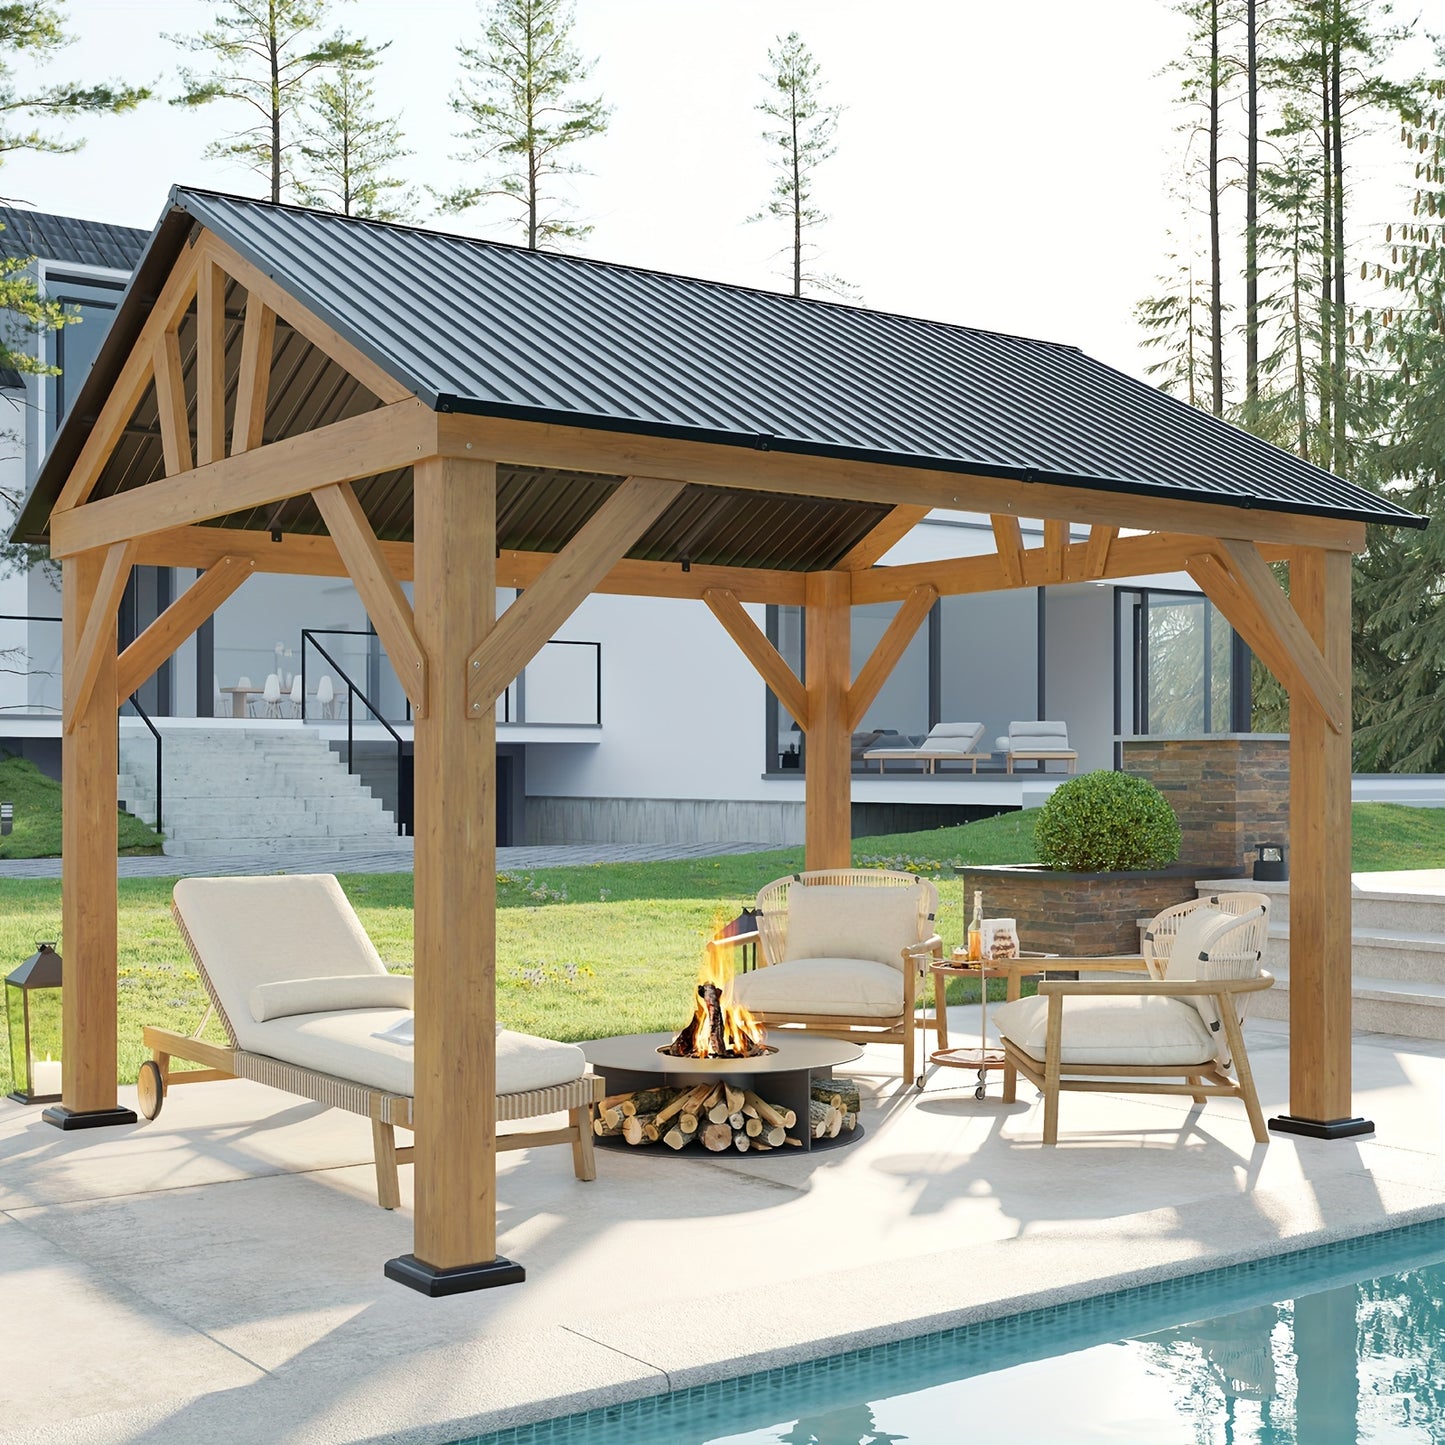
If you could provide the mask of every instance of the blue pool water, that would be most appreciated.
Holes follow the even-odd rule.
[[[457,1445],[941,1445],[1012,1440],[1028,1445],[1355,1445],[1437,1445],[1445,1440],[1445,1221],[1434,1222],[1261,1260],[479,1437]]]

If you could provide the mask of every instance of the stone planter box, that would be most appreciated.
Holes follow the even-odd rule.
[[[985,865],[963,867],[965,921],[971,916],[973,891],[982,890],[985,917],[1015,917],[1022,949],[1086,958],[1139,952],[1138,920],[1195,897],[1198,877],[1220,877],[1219,871],[1185,865],[1156,871],[1077,873],[1049,870],[1040,865]]]

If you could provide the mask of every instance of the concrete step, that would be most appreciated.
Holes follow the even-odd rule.
[[[1366,976],[1356,974],[1352,988],[1352,1027],[1357,1032],[1374,1032],[1445,1041],[1445,984]],[[1287,1020],[1289,1015],[1289,969],[1270,968],[1276,980],[1273,988],[1252,996],[1251,1013],[1259,1018]]]
[[[409,853],[405,841],[392,832],[389,836],[375,837],[333,836],[299,839],[268,837],[229,837],[222,839],[167,839],[163,851],[167,856],[186,857],[266,857],[293,854],[298,850],[313,847],[318,851],[342,853],[378,852],[396,848],[399,855]]]
[[[299,835],[320,830],[348,832],[373,832],[394,829],[394,819],[373,799],[371,806],[364,809],[324,808],[284,815],[275,815],[254,808],[242,813],[194,808],[166,810],[166,832],[178,837],[266,833]]]
[[[1355,928],[1353,932],[1352,969],[1355,976],[1395,978],[1403,981],[1445,985],[1445,935],[1393,930]],[[1266,953],[1266,966],[1272,970],[1289,964],[1289,931],[1272,927]]]
[[[1445,884],[1438,877],[1411,885],[1408,875],[1367,875],[1357,875],[1351,898],[1353,925],[1357,927],[1445,935]],[[1271,898],[1271,925],[1289,924],[1289,888],[1287,883],[1260,883],[1247,879],[1201,881],[1200,894],[1230,891],[1254,891],[1266,893]]]

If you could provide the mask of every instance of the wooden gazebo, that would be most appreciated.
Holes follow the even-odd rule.
[[[702,599],[807,734],[806,857],[810,869],[849,864],[851,732],[938,596],[1188,570],[1291,696],[1291,1113],[1271,1126],[1326,1138],[1370,1130],[1352,1111],[1350,1036],[1350,573],[1368,521],[1422,526],[1422,519],[1114,372],[1067,347],[177,188],[15,530],[16,539],[48,542],[64,573],[64,1103],[46,1116],[66,1129],[123,1121],[116,1087],[116,707],[255,571],[351,577],[410,697],[415,719],[415,1262],[449,1287],[486,1285],[494,1260],[495,699],[591,591]],[[876,560],[935,506],[992,514],[996,555],[881,568]],[[118,658],[116,611],[132,565],[204,568],[198,580]],[[807,676],[796,677],[745,608],[754,602],[806,608]],[[850,606],[887,600],[901,605],[871,659],[850,675]],[[1043,547],[1024,548],[1019,518],[1043,518]],[[526,588],[500,619],[493,604],[497,585]],[[1289,563],[1287,596],[1269,563]]]

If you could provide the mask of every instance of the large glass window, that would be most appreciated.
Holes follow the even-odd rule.
[[[1234,690],[1237,673],[1235,654],[1239,645],[1229,624],[1213,603],[1200,594],[1152,591],[1126,593],[1133,668],[1133,732],[1177,737],[1233,731],[1237,711]]]

